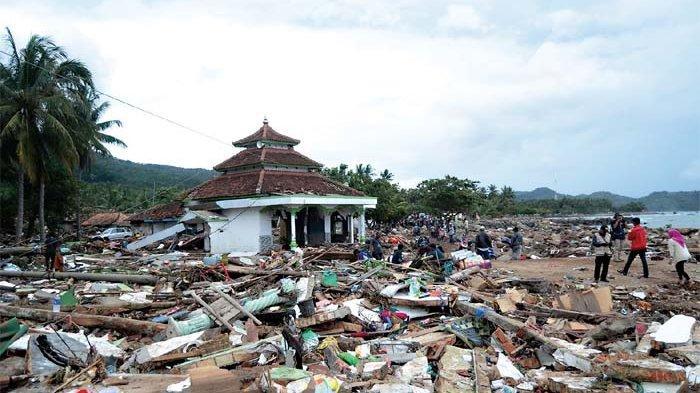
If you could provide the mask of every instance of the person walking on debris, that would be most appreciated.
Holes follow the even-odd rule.
[[[449,228],[447,234],[449,238],[449,243],[451,243],[451,244],[455,242],[456,229],[455,229],[454,225],[450,224],[449,223]]]
[[[372,239],[371,243],[372,249],[372,258],[376,260],[382,260],[383,258],[383,251],[381,243],[378,237],[378,235],[375,235]]]
[[[59,239],[55,237],[51,231],[45,239],[45,249],[44,253],[45,261],[45,268],[46,272],[51,272],[54,268],[54,262],[56,258],[57,250],[59,249],[60,243]]]
[[[668,264],[675,263],[675,268],[679,278],[679,285],[687,285],[690,281],[689,275],[685,272],[684,267],[685,263],[689,261],[691,257],[691,255],[686,245],[685,240],[681,233],[676,229],[668,229],[668,247],[670,258]]]
[[[625,276],[627,275],[632,262],[638,254],[642,262],[643,270],[643,278],[649,278],[648,266],[646,258],[647,236],[646,229],[642,226],[639,217],[632,218],[633,227],[627,236],[631,243],[630,248],[630,253],[623,269],[617,271],[621,274]]]
[[[485,260],[490,259],[490,254],[492,246],[492,242],[489,236],[485,231],[485,227],[481,226],[475,240],[476,253],[481,256]]]
[[[511,259],[514,260],[520,260],[522,250],[523,238],[519,231],[519,229],[516,225],[513,229],[513,234],[510,239],[510,244],[512,252]]]
[[[401,242],[394,251],[391,257],[390,263],[399,264],[404,262],[403,258],[403,254],[404,246]]]
[[[611,235],[608,231],[607,225],[602,225],[599,230],[594,236],[590,247],[594,250],[595,259],[594,280],[597,282],[601,281],[604,282],[608,282],[607,278],[607,274],[612,254],[611,243]]]
[[[611,235],[613,250],[614,260],[617,262],[623,261],[623,257],[624,249],[623,251],[625,236],[625,227],[626,223],[622,215],[616,212],[613,217],[611,221]]]

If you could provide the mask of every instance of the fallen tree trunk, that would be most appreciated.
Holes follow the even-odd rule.
[[[281,275],[303,277],[310,275],[311,273],[307,272],[288,269],[274,270],[268,271],[261,269],[256,268],[244,267],[232,265],[228,265],[226,268],[229,273],[241,274],[246,275]]]
[[[0,316],[7,317],[15,317],[22,319],[46,322],[61,319],[70,316],[73,322],[84,327],[98,327],[134,333],[148,334],[153,335],[159,332],[166,330],[167,325],[153,322],[136,320],[126,318],[62,312],[54,312],[47,310],[9,306],[0,306]]]
[[[166,301],[162,302],[142,303],[130,303],[124,302],[124,304],[108,305],[95,305],[79,306],[74,310],[81,313],[95,314],[99,315],[119,313],[141,310],[160,309],[176,307],[180,303],[173,301]]]
[[[20,255],[29,254],[33,252],[34,251],[33,247],[7,247],[5,248],[0,248],[0,257],[15,255]]]
[[[0,271],[0,277],[42,278],[49,278],[64,279],[71,278],[84,281],[100,281],[126,283],[147,284],[153,285],[157,283],[158,277],[150,275],[115,274],[90,273],[72,272],[52,272],[48,273],[43,271]]]
[[[543,313],[549,316],[569,319],[580,320],[592,323],[599,323],[608,318],[610,316],[605,315],[572,311],[568,310],[552,308],[545,307],[537,305],[531,305],[526,303],[522,303],[526,309],[535,311]]]

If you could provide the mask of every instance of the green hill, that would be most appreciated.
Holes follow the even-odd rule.
[[[618,207],[635,202],[643,204],[647,211],[700,211],[700,191],[687,191],[669,192],[665,191],[655,192],[640,198],[634,198],[616,194],[605,191],[600,191],[589,194],[581,194],[574,196],[558,193],[551,189],[545,187],[541,187],[530,191],[516,191],[516,199],[520,201],[527,201],[546,200],[558,198],[597,199],[603,199],[611,202],[613,207]]]
[[[111,157],[98,157],[88,173],[84,173],[82,180],[87,183],[100,183],[117,184],[128,187],[139,188],[152,188],[155,182],[156,187],[173,187],[184,189],[193,187],[215,176],[216,171],[198,168],[192,169],[165,165],[136,163]]]

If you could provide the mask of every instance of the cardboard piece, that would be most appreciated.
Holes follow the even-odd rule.
[[[554,303],[555,308],[588,313],[600,313],[605,314],[611,312],[613,307],[612,300],[612,295],[609,287],[601,287],[599,288],[592,288],[584,291],[562,295],[557,298]]]

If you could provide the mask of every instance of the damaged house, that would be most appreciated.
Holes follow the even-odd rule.
[[[133,214],[128,219],[132,229],[143,234],[148,235],[164,230],[178,223],[180,219],[185,213],[181,200],[158,205],[141,212]]]
[[[185,199],[184,206],[187,213],[171,231],[185,227],[181,224],[200,224],[208,235],[205,242],[207,250],[216,253],[232,253],[242,255],[251,255],[269,250],[276,245],[293,247],[318,245],[326,243],[353,243],[356,237],[363,241],[365,230],[365,210],[376,206],[376,198],[365,195],[359,191],[327,178],[320,173],[322,165],[298,152],[294,148],[300,141],[277,132],[264,119],[262,127],[252,134],[232,143],[236,147],[243,148],[241,152],[213,167],[220,175],[192,189]],[[352,223],[356,217],[357,224]]]

